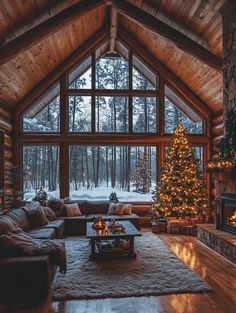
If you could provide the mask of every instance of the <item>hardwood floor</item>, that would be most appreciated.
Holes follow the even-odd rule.
[[[0,307],[0,313],[46,313],[50,312],[55,313],[108,313],[112,312],[119,313],[123,312],[130,313],[209,313],[232,313],[236,312],[236,266],[227,261],[198,242],[196,238],[191,236],[163,234],[159,236],[174,252],[188,267],[200,275],[206,281],[212,286],[213,292],[202,294],[176,294],[154,297],[135,297],[116,299],[88,300],[51,302],[50,297],[44,305],[36,308],[4,307]],[[143,229],[143,231],[149,231],[149,229]]]

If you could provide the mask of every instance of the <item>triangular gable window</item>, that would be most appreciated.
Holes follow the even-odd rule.
[[[165,133],[173,133],[176,126],[181,123],[184,126],[187,133],[196,134],[203,134],[203,121],[201,117],[192,109],[192,107],[176,94],[172,89],[165,85]]]
[[[116,55],[110,56],[108,55],[101,58],[96,62],[96,88],[99,89],[128,89],[128,68],[129,70],[128,62],[127,60],[118,54]]]
[[[80,65],[73,69],[69,74],[69,88],[72,89],[91,89],[91,57],[89,57],[81,63],[80,64]]]
[[[133,77],[133,89],[138,90],[155,90],[157,86],[157,76],[147,67],[135,56],[133,58],[133,69],[132,73]]]
[[[24,113],[23,118],[23,131],[33,133],[52,133],[60,131],[60,92],[59,83],[57,83],[34,102],[32,106]]]

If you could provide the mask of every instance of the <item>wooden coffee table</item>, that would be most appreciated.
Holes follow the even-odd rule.
[[[141,234],[130,221],[119,221],[118,224],[125,226],[125,232],[113,233],[111,231],[105,232],[105,230],[97,230],[92,227],[94,223],[90,222],[87,223],[86,233],[86,237],[90,239],[91,245],[91,251],[90,260],[92,260],[103,257],[113,258],[117,257],[121,257],[136,258],[136,255],[134,251],[134,237],[141,236]],[[120,248],[120,250],[112,247],[112,244],[120,241],[125,240],[129,243],[127,248],[125,249]],[[111,246],[111,248],[106,251],[99,251],[99,247],[106,243]]]

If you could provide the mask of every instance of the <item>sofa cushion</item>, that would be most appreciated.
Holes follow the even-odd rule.
[[[31,228],[31,224],[27,214],[24,209],[24,207],[22,208],[18,208],[9,210],[6,214],[8,216],[17,223],[17,224],[23,231],[27,231]]]
[[[116,203],[110,203],[109,206],[108,210],[107,215],[114,215],[115,213]]]
[[[63,219],[56,219],[58,220],[51,221],[46,225],[42,228],[52,228],[54,229],[56,233],[56,237],[58,238],[62,238],[64,237],[65,227],[65,223]]]
[[[97,201],[99,202],[87,202],[87,208],[86,212],[87,216],[89,214],[97,215],[98,214],[107,214],[109,206],[110,203],[108,202],[100,201],[102,202]]]
[[[45,214],[48,221],[52,221],[55,220],[56,216],[55,212],[49,207],[41,207],[43,210]]]
[[[9,216],[5,215],[0,215],[0,235],[7,234],[15,233],[16,232],[21,230],[15,221],[10,218]]]
[[[41,206],[37,208],[33,209],[30,209],[26,211],[29,218],[30,222],[32,226],[33,227],[37,227],[45,225],[49,222],[48,221],[44,212]]]
[[[132,214],[132,204],[123,204],[123,211],[124,209],[123,214],[130,215]]]
[[[79,207],[78,203],[72,203],[70,204],[65,204],[66,216],[70,217],[77,216],[81,216],[82,214]]]
[[[86,215],[87,213],[87,201],[85,200],[78,200],[80,201],[75,201],[73,202],[77,202],[79,206],[80,210],[82,214],[82,215]]]
[[[37,201],[29,201],[31,202],[26,202],[24,207],[26,207],[28,209],[35,209],[39,207],[40,207],[40,203]]]
[[[56,238],[56,233],[54,228],[48,228],[42,227],[44,228],[35,228],[29,231],[28,234],[34,239],[52,239]]]
[[[65,212],[64,204],[64,200],[60,199],[50,199],[52,200],[48,200],[47,205],[48,206],[55,212],[56,216],[57,217],[61,217],[66,215]]]

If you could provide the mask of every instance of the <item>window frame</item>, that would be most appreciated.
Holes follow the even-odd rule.
[[[165,154],[165,145],[170,144],[173,134],[165,134],[164,111],[164,96],[165,98],[164,86],[167,85],[175,92],[195,111],[203,118],[204,134],[188,134],[189,141],[194,145],[199,145],[204,146],[204,164],[206,164],[206,160],[210,158],[210,123],[209,119],[211,115],[198,109],[197,105],[194,98],[189,102],[190,95],[185,96],[184,91],[182,92],[178,86],[174,86],[166,79],[166,75],[158,72],[137,53],[134,53],[132,49],[129,49],[128,63],[129,65],[129,88],[126,90],[95,89],[95,74],[96,50],[77,60],[76,64],[80,63],[87,57],[92,56],[91,70],[92,68],[91,89],[69,89],[69,74],[75,67],[74,63],[66,72],[62,73],[58,80],[60,84],[60,133],[25,133],[22,131],[23,127],[23,115],[36,99],[27,102],[21,110],[17,111],[15,120],[17,125],[15,133],[16,135],[16,162],[17,166],[22,167],[23,161],[23,145],[50,144],[54,144],[59,145],[59,168],[60,198],[69,197],[69,146],[74,145],[114,145],[155,146],[159,154],[157,160],[157,165],[156,169],[158,181],[162,164]],[[129,110],[128,115],[129,121],[128,125],[129,131],[125,133],[113,133],[95,132],[95,96],[128,96],[128,103]],[[133,107],[132,105],[133,97],[156,97],[157,111],[157,133],[145,133],[133,132]],[[68,96],[91,96],[92,118],[91,132],[69,132]],[[140,90],[132,89],[132,61],[133,55],[137,56],[148,68],[156,74],[157,80],[156,90]],[[43,95],[48,90],[43,90],[37,98]],[[208,186],[211,184],[208,176],[207,181]],[[21,182],[21,188],[23,187]]]

